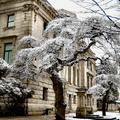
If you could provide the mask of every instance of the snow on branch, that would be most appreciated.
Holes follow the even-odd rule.
[[[66,18],[62,18],[56,19],[50,22],[45,31],[42,39],[41,40],[37,40],[31,36],[27,36],[20,40],[20,43],[18,47],[23,48],[17,54],[15,62],[13,66],[14,68],[14,72],[16,76],[22,78],[20,79],[25,79],[29,78],[33,79],[36,75],[41,73],[43,71],[52,70],[56,70],[57,71],[62,70],[64,66],[73,63],[77,62],[78,56],[85,53],[95,44],[99,37],[100,38],[104,33],[108,34],[104,31],[109,30],[108,26],[104,24],[104,20],[103,20],[99,18],[89,18],[83,21],[81,21],[77,18],[65,17]],[[87,38],[89,42],[88,45],[85,40]],[[38,41],[40,41],[40,44],[38,44]],[[81,59],[83,58],[78,58]]]
[[[101,7],[97,1],[93,0],[92,0],[100,9],[108,19],[112,22],[114,26],[120,29],[120,26],[119,26],[106,14],[105,10]]]
[[[12,69],[10,65],[9,64],[8,65],[6,61],[1,58],[0,59],[0,78],[7,75],[11,70]]]
[[[30,36],[24,36],[20,41],[19,39],[18,45],[18,49],[24,49],[29,48],[33,48],[37,46],[39,46],[40,43],[41,42],[35,39],[37,38],[33,38],[35,37],[28,35]]]
[[[30,88],[25,87],[25,85],[23,85],[23,83],[17,79],[10,77],[5,77],[7,78],[0,79],[0,95],[4,96],[2,95],[8,95],[8,96],[12,98],[10,99],[24,98],[24,99],[30,97],[32,94],[32,92]]]
[[[88,93],[92,94],[96,97],[98,98],[96,99],[101,99],[105,96],[107,95],[108,96],[108,100],[111,101],[117,100],[119,95],[118,94],[118,89],[120,85],[120,79],[119,81],[120,76],[119,75],[115,75],[109,74],[110,75],[102,74],[95,77],[95,79],[97,84],[94,86],[90,88],[89,87]]]

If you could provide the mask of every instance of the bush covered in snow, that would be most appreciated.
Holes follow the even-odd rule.
[[[12,66],[11,66],[5,62],[1,57],[0,60],[0,99],[3,104],[3,106],[2,106],[0,115],[4,115],[19,114],[17,113],[16,113],[19,108],[23,109],[21,112],[25,112],[24,111],[24,108],[22,108],[22,104],[26,101],[24,100],[31,97],[33,92],[32,91],[30,88],[28,88],[24,85],[23,84],[20,80],[10,76],[10,74],[11,74],[13,70]]]

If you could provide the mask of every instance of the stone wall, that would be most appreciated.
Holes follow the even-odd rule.
[[[28,114],[41,114],[45,113],[46,110],[49,109],[52,111],[54,110],[54,99],[55,97],[52,85],[52,81],[48,78],[39,78],[38,80],[34,81],[29,81],[29,85],[28,86],[34,90],[34,93],[32,98],[28,100]],[[44,87],[48,89],[48,93],[47,100],[43,100],[43,89]]]
[[[31,35],[35,37],[39,40],[43,32],[44,26],[44,22],[48,22],[53,19],[55,15],[51,16],[49,14],[51,13],[47,12],[46,11],[46,7],[44,11],[43,8],[41,8],[42,5],[36,3],[36,1],[33,2],[32,0],[15,0],[9,1],[11,0],[8,0],[4,1],[0,1],[0,22],[1,20],[0,29],[0,57],[4,58],[4,44],[7,43],[12,43],[13,45],[12,54],[13,52],[13,61],[17,50],[17,43],[22,37],[27,35]],[[28,113],[31,114],[36,114],[44,112],[48,108],[53,109],[54,103],[54,93],[52,87],[52,83],[50,79],[46,78],[47,79],[39,78],[39,80],[35,81],[29,81],[29,87],[31,87],[34,91],[34,93],[33,98],[26,100],[26,101],[28,108]],[[14,26],[10,28],[7,27],[8,15],[12,15],[10,14],[14,14]],[[48,88],[48,99],[47,101],[43,100],[42,96],[43,92],[43,87]]]

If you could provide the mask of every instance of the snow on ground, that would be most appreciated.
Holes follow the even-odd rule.
[[[91,119],[86,119],[74,118],[76,115],[75,113],[70,113],[66,115],[66,120],[93,120]]]
[[[115,117],[120,120],[120,113],[118,112],[107,112],[105,118],[114,118]],[[70,113],[66,115],[66,120],[93,120],[91,119],[86,119],[74,118],[75,117],[75,113]],[[102,116],[102,112],[100,111],[98,111],[93,114],[96,115]]]
[[[105,117],[108,118],[117,117],[115,118],[120,119],[120,113],[117,111],[113,112],[107,112]],[[96,115],[102,116],[102,112],[100,111],[98,111],[93,114]]]

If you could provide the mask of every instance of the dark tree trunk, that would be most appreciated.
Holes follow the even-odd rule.
[[[64,99],[64,94],[63,83],[58,75],[54,74],[52,74],[51,77],[50,77],[53,83],[53,87],[55,94],[55,108],[56,120],[65,120],[65,113],[66,105]]]
[[[109,97],[108,96],[110,91],[113,84],[111,81],[109,83],[108,81],[109,87],[109,88],[106,92],[105,96],[103,97],[102,104],[102,112],[103,116],[106,116],[106,108],[108,107],[107,103],[108,105]]]
[[[106,116],[106,96],[105,96],[102,101],[102,115],[105,116]]]

